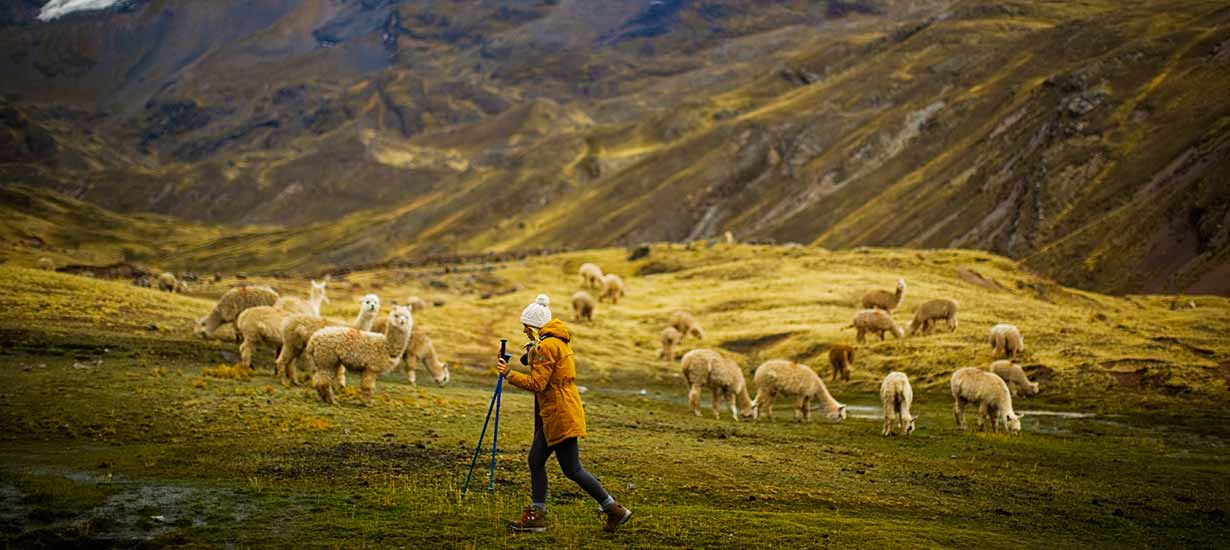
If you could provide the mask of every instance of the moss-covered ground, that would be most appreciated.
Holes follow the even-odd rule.
[[[332,281],[326,315],[346,320],[360,295],[376,291],[387,304],[415,294],[443,304],[416,314],[453,370],[453,382],[441,389],[422,376],[416,389],[401,375],[385,375],[370,409],[348,391],[337,406],[324,406],[305,388],[282,388],[270,378],[271,351],[257,354],[253,373],[232,369],[234,343],[194,339],[190,326],[234,280],[198,284],[184,297],[113,282],[0,266],[0,492],[0,535],[10,547],[63,545],[303,547],[823,547],[1217,547],[1228,533],[1227,380],[1230,376],[1230,302],[1222,298],[1141,296],[1115,298],[1063,288],[996,256],[961,251],[853,250],[718,245],[712,248],[657,245],[645,259],[628,262],[624,250],[587,251],[504,264],[356,273]],[[494,495],[486,494],[486,471],[478,470],[469,497],[459,493],[495,380],[490,364],[500,336],[519,343],[517,312],[539,292],[550,293],[556,315],[570,322],[569,296],[578,289],[577,265],[590,260],[626,277],[629,295],[617,306],[601,305],[594,323],[572,323],[590,435],[581,443],[584,463],[635,515],[618,535],[602,534],[594,504],[551,465],[550,532],[531,536],[509,534],[503,524],[527,503],[532,397],[514,388],[505,392]],[[790,423],[784,402],[774,423],[691,417],[677,366],[656,359],[658,333],[676,308],[690,309],[706,327],[706,340],[684,346],[720,348],[739,358],[747,373],[763,360],[781,356],[817,366],[835,396],[851,408],[846,422]],[[1028,349],[1022,364],[1043,386],[1039,396],[1014,400],[1025,415],[1022,436],[959,431],[953,422],[946,378],[957,367],[990,363],[986,329],[1001,320],[1021,326]],[[922,300],[949,295],[963,304],[957,332],[860,346],[851,382],[834,382],[822,357],[827,344],[854,340],[848,324],[858,298],[867,288],[890,288],[899,276],[910,285],[897,319],[903,324]],[[881,437],[876,386],[886,371],[906,371],[914,382],[919,428],[911,437]],[[260,280],[291,294],[305,294],[305,280]]]

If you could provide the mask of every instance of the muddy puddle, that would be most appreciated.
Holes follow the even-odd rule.
[[[30,471],[29,475],[41,477],[57,477],[85,484],[95,484],[117,490],[98,505],[77,513],[47,514],[36,495],[26,495],[19,487],[0,483],[0,524],[6,532],[17,533],[35,528],[44,533],[56,533],[66,541],[150,541],[180,528],[203,527],[220,523],[242,522],[251,517],[255,509],[248,499],[232,490],[221,488],[204,488],[137,480],[116,480],[81,471],[37,468]]]

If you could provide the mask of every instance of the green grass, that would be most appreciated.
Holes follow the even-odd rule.
[[[1170,310],[1171,296],[1116,298],[1064,289],[999,257],[970,252],[865,250],[838,253],[812,248],[722,246],[691,251],[662,245],[643,261],[626,263],[620,250],[588,251],[450,273],[413,270],[357,273],[331,283],[326,315],[349,319],[358,296],[374,290],[387,303],[412,294],[446,302],[415,315],[454,372],[448,387],[408,386],[402,374],[383,377],[371,409],[347,391],[337,407],[324,406],[305,388],[282,389],[269,377],[270,351],[257,353],[254,378],[205,377],[235,345],[193,339],[189,320],[205,313],[225,285],[201,285],[194,296],[171,295],[116,283],[0,266],[0,369],[9,381],[0,393],[0,494],[8,515],[0,515],[0,536],[15,547],[145,540],[148,544],[341,547],[740,547],[744,546],[847,547],[1088,547],[1212,546],[1227,534],[1225,373],[1230,302],[1201,297],[1195,310]],[[500,336],[518,342],[516,314],[540,291],[551,294],[555,315],[571,319],[567,298],[577,287],[575,267],[589,260],[626,277],[630,293],[620,305],[600,307],[595,323],[572,325],[590,435],[582,443],[584,463],[636,515],[616,537],[601,533],[593,503],[551,465],[550,533],[513,536],[502,525],[528,502],[528,473],[524,465],[532,428],[532,397],[511,387],[505,394],[495,495],[487,495],[485,470],[475,471],[474,492],[463,499],[459,492],[494,381],[489,359]],[[819,368],[833,393],[853,411],[845,422],[786,423],[789,409],[779,404],[777,422],[738,423],[688,415],[678,367],[655,359],[657,334],[672,310],[690,308],[708,331],[703,346],[727,349],[748,371],[764,358],[793,357]],[[1026,365],[1046,375],[1038,398],[1016,400],[1016,409],[1103,413],[1074,420],[1026,413],[1022,436],[959,432],[952,420],[946,375],[957,367],[988,363],[985,330],[996,321],[1014,321],[1026,333]],[[821,351],[826,343],[853,340],[845,325],[862,290],[890,286],[898,275],[910,284],[900,322],[927,298],[951,295],[963,304],[957,333],[861,346],[850,384],[831,382]],[[881,437],[876,383],[890,369],[905,370],[914,382],[919,429],[912,437]],[[1004,286],[997,292],[962,281],[956,269],[973,269]],[[264,280],[292,293],[306,294],[306,280]],[[1141,373],[1135,383],[1121,383],[1108,369]],[[636,276],[651,263],[670,272]]]

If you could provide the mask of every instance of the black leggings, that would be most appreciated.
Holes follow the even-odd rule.
[[[535,431],[533,443],[530,450],[528,460],[531,476],[531,497],[533,503],[545,504],[548,490],[546,463],[550,455],[554,453],[566,477],[576,483],[601,505],[608,501],[610,497],[599,481],[584,469],[580,463],[577,437],[569,438],[553,446],[548,446],[540,426]]]

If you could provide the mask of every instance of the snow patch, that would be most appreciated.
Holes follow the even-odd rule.
[[[83,11],[93,11],[105,9],[125,1],[126,0],[49,0],[42,8],[37,18],[42,21],[49,21],[74,12]]]

